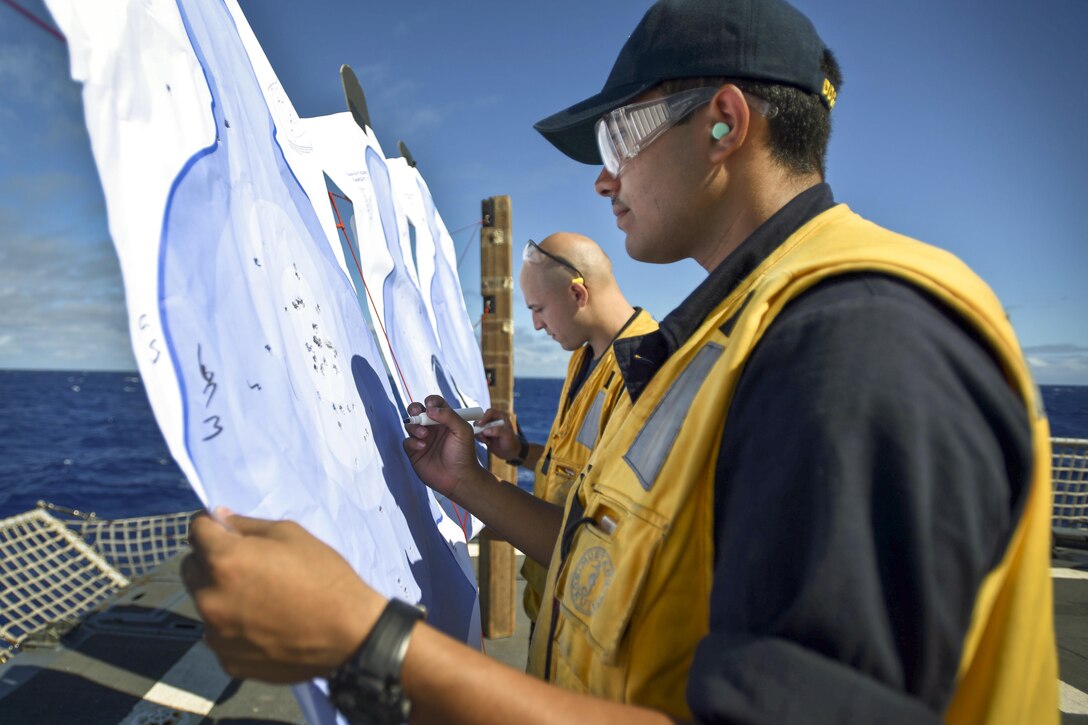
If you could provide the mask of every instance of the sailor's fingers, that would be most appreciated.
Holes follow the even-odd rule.
[[[431,434],[430,429],[436,427],[412,423],[405,424],[405,429],[409,436],[409,441],[413,438],[421,440],[427,439]]]
[[[192,533],[191,535],[193,525],[197,520],[203,517],[207,517],[211,514],[205,509],[200,509],[193,514],[190,518],[189,523],[189,536],[191,540]]]
[[[403,441],[404,449],[409,452],[425,450],[427,447],[427,442],[430,434],[426,426],[421,426],[411,425],[406,428],[410,436]]]
[[[418,402],[413,402],[407,407],[406,412],[411,416],[417,416],[430,410],[432,406],[439,406],[449,410],[445,401],[441,396],[433,395],[425,399],[426,407],[422,404]],[[406,422],[405,429],[409,436],[420,439],[426,439],[430,435],[428,428],[434,426],[426,426],[418,424]],[[411,446],[406,446],[406,451],[410,448],[421,449],[424,447],[415,445]],[[430,417],[433,421],[440,422],[438,418]]]
[[[222,522],[229,529],[243,536],[259,536],[269,538],[279,538],[280,529],[286,522],[255,518],[230,513],[223,518]]]
[[[225,524],[209,513],[202,512],[193,517],[190,522],[189,535],[189,542],[194,554],[203,560],[216,551],[228,547],[233,541],[237,539],[237,535]]]
[[[490,408],[476,424],[477,439],[485,444],[490,452],[501,458],[507,459],[516,454],[520,447],[520,443],[512,422],[513,417],[507,412]]]
[[[506,422],[500,419],[499,420],[495,420],[485,423],[473,422],[473,430],[476,435],[487,437],[484,432],[493,430],[497,428],[505,426]]]
[[[477,425],[481,426],[487,423],[498,420],[503,420],[508,426],[510,423],[510,415],[504,411],[492,408],[488,408],[484,413],[482,417],[477,421]]]
[[[430,410],[433,408],[443,408],[449,410],[450,407],[446,400],[441,396],[437,395],[430,395],[425,398],[424,403],[427,409],[428,415],[430,415]]]
[[[457,434],[458,439],[466,435],[472,438],[472,424],[460,417],[454,410],[450,408],[440,396],[427,396],[427,415],[434,421],[445,426]]]
[[[210,577],[205,566],[194,554],[190,553],[182,560],[180,572],[183,583],[187,590],[192,594],[207,587],[210,583]]]
[[[505,425],[505,421],[498,421],[500,425],[493,427],[484,427],[478,424],[477,423],[477,428],[483,428],[477,435],[481,438],[491,440],[502,439],[509,429]]]

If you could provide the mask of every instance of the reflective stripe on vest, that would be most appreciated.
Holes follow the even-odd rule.
[[[659,405],[651,414],[624,457],[635,473],[644,489],[648,491],[652,488],[668,455],[672,448],[692,402],[710,370],[721,355],[724,348],[716,344],[709,344],[702,348],[669,389]]]
[[[591,406],[583,420],[577,436],[577,441],[591,450],[597,441],[600,429],[600,420],[605,404],[605,391],[598,391],[598,392]]]

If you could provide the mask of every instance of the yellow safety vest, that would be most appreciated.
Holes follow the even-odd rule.
[[[570,389],[591,352],[591,348],[584,346],[572,353],[554,421],[535,471],[534,492],[536,496],[554,504],[563,505],[573,482],[589,457],[624,390],[623,378],[618,368],[611,344],[571,401]],[[531,621],[536,620],[548,570],[526,556],[521,571],[526,583],[523,596],[523,605]],[[632,320],[621,330],[616,339],[639,336],[655,331],[658,325],[646,311],[639,309]]]
[[[1049,430],[1038,395],[1010,324],[992,291],[958,259],[945,252],[878,227],[839,205],[815,217],[794,233],[730,293],[657,372],[634,404],[625,395],[567,502],[563,531],[574,508],[589,522],[573,528],[570,542],[556,542],[539,623],[530,651],[529,671],[568,689],[658,709],[678,718],[691,718],[684,690],[697,643],[707,634],[714,558],[713,521],[714,472],[730,402],[748,357],[773,320],[790,300],[829,276],[872,271],[897,276],[930,293],[975,327],[1001,364],[1007,379],[1025,404],[1033,435],[1033,470],[1025,508],[1001,561],[985,578],[976,598],[947,718],[948,722],[1057,723],[1057,672],[1049,562],[1051,493]],[[545,669],[554,607],[555,625],[548,673]]]

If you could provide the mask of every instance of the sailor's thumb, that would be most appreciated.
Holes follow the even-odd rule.
[[[282,522],[264,519],[249,517],[231,513],[223,518],[223,522],[227,528],[240,535],[245,536],[271,536],[274,527]]]

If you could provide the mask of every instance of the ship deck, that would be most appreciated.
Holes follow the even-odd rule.
[[[1058,647],[1060,686],[1060,696],[1063,725],[1088,724],[1088,642],[1088,551],[1058,547],[1051,561],[1054,586],[1055,625]]]
[[[303,723],[302,715],[288,687],[231,679],[222,671],[201,639],[203,628],[179,579],[180,555],[104,603],[67,634],[42,635],[0,669],[0,720],[10,725],[51,722],[142,723]],[[1056,548],[1052,562],[1061,678],[1062,725],[1088,721],[1088,550]],[[527,656],[528,622],[519,605],[517,629],[514,637],[485,641],[486,654],[522,670]],[[518,602],[525,582],[519,578]]]

